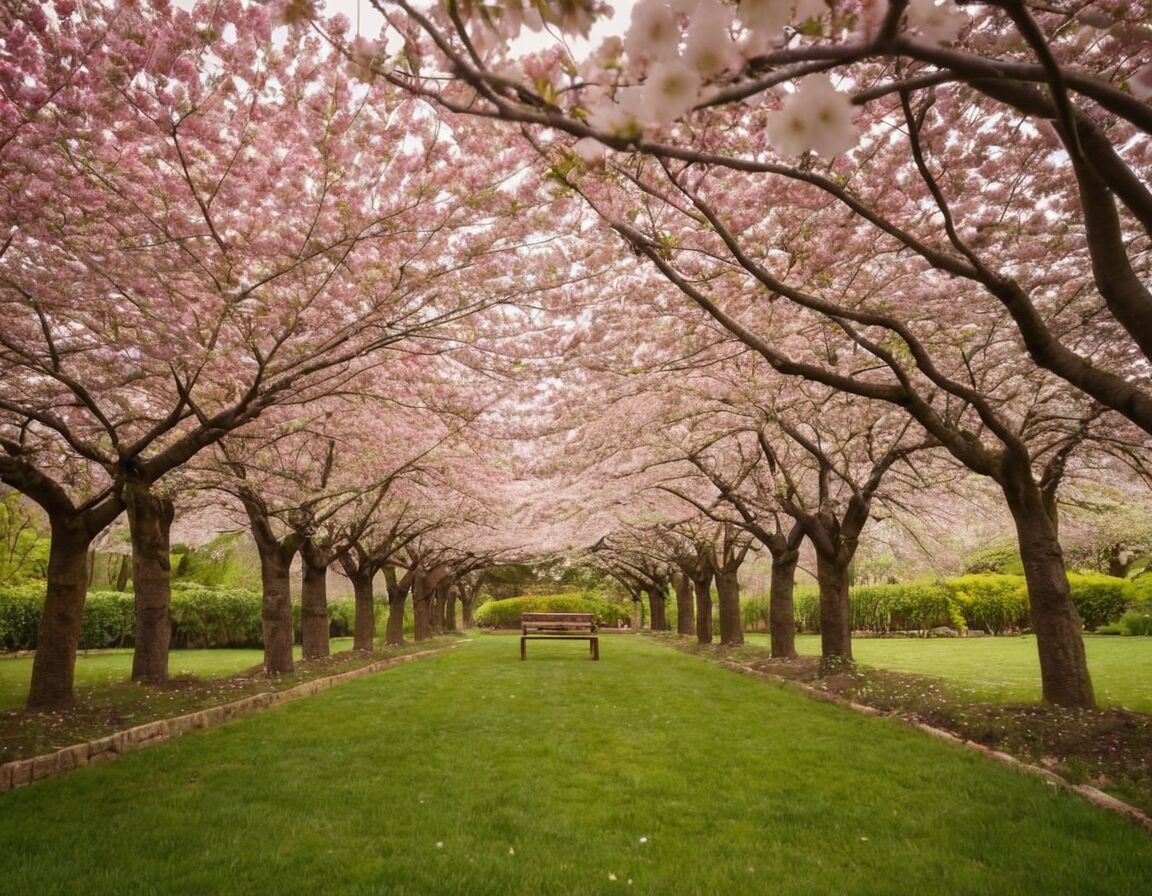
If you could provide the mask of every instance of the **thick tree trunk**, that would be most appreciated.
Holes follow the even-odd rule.
[[[26,705],[28,709],[51,710],[68,708],[73,702],[74,667],[88,582],[88,550],[94,535],[74,520],[51,519],[51,540],[47,573],[47,589],[44,609],[39,624],[37,648],[33,662],[31,683]]]
[[[374,650],[375,631],[375,612],[373,583],[374,572],[369,569],[356,571],[348,575],[353,587],[355,607],[354,630],[353,635],[354,639],[353,650],[370,652]]]
[[[1045,509],[1040,490],[1029,477],[1019,476],[1024,481],[1005,485],[1004,492],[1015,523],[1028,591],[1031,618],[1040,660],[1043,700],[1048,703],[1077,708],[1094,708],[1096,704],[1084,648],[1081,622],[1072,600],[1061,548],[1051,521]]]
[[[432,636],[431,617],[431,605],[435,589],[430,586],[427,574],[420,572],[415,575],[412,589],[413,609],[413,633],[415,641],[427,640]]]
[[[398,593],[389,595],[385,642],[391,646],[397,646],[405,643],[404,634],[405,613],[408,594],[407,589]]]
[[[285,557],[280,550],[264,551],[260,551],[263,596],[262,603],[262,623],[264,643],[264,669],[270,674],[280,674],[292,672],[294,668],[293,649],[294,638],[290,584],[290,572],[291,556]]]
[[[301,612],[302,658],[308,660],[330,656],[330,629],[328,617],[327,587],[327,566],[318,563],[314,553],[306,549],[301,551],[302,563]]]
[[[712,580],[712,573],[710,572],[705,575],[693,579],[692,583],[695,595],[695,602],[696,624],[695,631],[699,644],[711,644],[713,637],[712,608],[711,586]]]
[[[832,557],[817,550],[817,575],[819,590],[819,609],[822,653],[821,670],[826,673],[833,673],[851,665],[853,660],[851,638],[851,616],[848,579],[848,568],[850,557],[846,559],[841,551]]]
[[[734,646],[745,644],[740,609],[740,591],[738,579],[738,568],[733,568],[716,572],[716,582],[718,597],[720,644]]]
[[[171,634],[171,596],[170,531],[174,516],[174,504],[169,498],[156,495],[147,484],[134,482],[126,485],[123,492],[131,534],[135,616],[135,644],[132,669],[132,680],[157,682],[167,680]]]
[[[669,629],[666,610],[667,598],[667,591],[666,584],[650,584],[644,588],[649,600],[650,616],[650,626],[652,631],[665,631]]]
[[[794,597],[795,575],[800,554],[798,550],[787,549],[782,551],[772,553],[773,558],[771,575],[769,621],[771,652],[772,657],[793,658],[797,656],[795,644],[795,620]]]
[[[681,635],[693,635],[695,631],[694,600],[693,585],[688,576],[682,573],[676,573],[673,578],[677,610],[677,633]]]

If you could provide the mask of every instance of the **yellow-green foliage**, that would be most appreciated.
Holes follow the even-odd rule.
[[[533,595],[486,602],[475,613],[476,626],[500,629],[519,629],[521,613],[529,612],[594,612],[602,625],[614,626],[623,618],[627,619],[631,609],[622,605],[610,603],[607,599],[573,592],[563,594]]]

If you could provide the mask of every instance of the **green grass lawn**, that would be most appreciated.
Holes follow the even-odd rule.
[[[862,716],[636,637],[604,637],[601,663],[590,662],[582,643],[534,642],[523,664],[513,637],[482,636],[452,651],[340,686],[321,695],[0,796],[0,851],[4,893],[169,894],[611,894],[894,894],[1133,894],[1145,891],[1152,862],[1152,838],[1137,826],[957,746],[941,743],[890,720]]]
[[[969,699],[1002,702],[1040,701],[1039,663],[1034,635],[1016,637],[952,638],[856,638],[853,642],[853,654],[858,663],[872,667],[938,677],[965,691]],[[1152,638],[1085,635],[1085,646],[1098,701],[1103,706],[1121,706],[1138,711],[1152,713]],[[819,636],[805,635],[797,638],[797,651],[803,655],[820,655]],[[749,643],[768,646],[768,636],[748,635]]]
[[[263,663],[263,652],[259,649],[215,649],[211,650],[173,650],[170,656],[170,675],[174,677],[194,676],[198,678],[219,678],[233,675]],[[130,679],[132,664],[132,650],[126,649],[94,652],[78,655],[74,681],[80,695],[90,689],[99,689]],[[0,711],[23,706],[28,692],[32,667],[32,656],[16,657],[0,657]],[[332,653],[351,649],[352,638],[331,640]],[[296,658],[300,659],[300,646],[294,648]]]

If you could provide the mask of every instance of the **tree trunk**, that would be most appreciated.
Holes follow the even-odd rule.
[[[431,599],[430,628],[433,634],[441,634],[447,630],[447,608],[451,583],[447,578],[442,578],[438,583],[433,591]]]
[[[798,550],[786,549],[778,552],[773,551],[770,593],[769,626],[770,632],[771,653],[773,657],[793,658],[797,656],[795,645],[795,620],[794,597],[795,575],[800,555]]]
[[[735,646],[744,644],[740,607],[740,592],[737,567],[718,571],[715,576],[718,596],[720,643],[727,646]]]
[[[348,575],[353,587],[355,606],[354,639],[353,650],[370,652],[374,650],[375,631],[375,613],[373,584],[374,572],[371,568],[358,570]]]
[[[408,593],[407,589],[395,594],[389,594],[388,609],[388,615],[385,641],[387,645],[394,646],[403,645],[405,641],[404,636],[404,619]]]
[[[667,592],[666,583],[654,583],[645,587],[645,591],[648,595],[651,620],[650,624],[653,631],[667,631],[669,627],[667,621],[666,605],[667,601]]]
[[[305,547],[301,551],[302,565],[301,610],[302,656],[304,660],[316,659],[330,656],[330,629],[328,617],[327,587],[327,566],[322,564],[314,551]]]
[[[157,682],[167,680],[171,637],[171,596],[170,531],[174,516],[174,504],[169,498],[156,495],[146,483],[133,482],[126,485],[123,492],[131,534],[135,616],[135,643],[131,676],[133,680]]]
[[[456,610],[458,601],[458,589],[455,587],[451,587],[446,596],[444,607],[444,630],[447,632],[454,632],[458,631],[457,624]]]
[[[116,578],[113,587],[116,592],[126,592],[134,563],[134,558],[127,555],[122,555],[118,565]]]
[[[821,668],[822,673],[834,673],[852,665],[851,618],[848,579],[848,568],[851,558],[843,556],[843,551],[831,556],[824,552],[817,551],[817,577],[819,588],[819,609],[822,653]]]
[[[462,588],[461,595],[462,625],[465,630],[475,628],[474,615],[477,593],[479,593],[470,586],[467,585]]]
[[[711,585],[712,581],[712,574],[710,571],[706,574],[694,579],[692,583],[695,595],[695,602],[696,624],[695,631],[699,644],[711,644],[713,636]]]
[[[691,635],[695,634],[694,596],[692,582],[685,573],[679,572],[673,576],[673,584],[676,598],[677,614],[677,633],[681,635]]]
[[[284,557],[280,550],[266,551],[260,550],[262,582],[262,623],[264,643],[264,669],[270,674],[279,674],[292,672],[294,668],[293,649],[294,638],[290,584],[290,571],[291,557]]]
[[[1004,493],[1016,527],[1027,586],[1031,618],[1040,660],[1043,700],[1048,703],[1077,708],[1094,708],[1096,704],[1084,648],[1081,622],[1072,600],[1061,548],[1050,518],[1045,510],[1040,490],[1028,473],[1016,477],[1019,481],[1005,483]]]
[[[33,662],[31,683],[26,705],[28,709],[51,710],[68,708],[73,702],[74,667],[88,582],[88,550],[95,533],[90,533],[74,519],[63,520],[51,518],[51,542],[49,552],[46,599],[38,630],[37,648]]]
[[[419,641],[427,640],[432,636],[431,621],[431,607],[432,599],[435,589],[430,586],[427,574],[419,571],[414,578],[412,591],[414,624],[414,640]]]

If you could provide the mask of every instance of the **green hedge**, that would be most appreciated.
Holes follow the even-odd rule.
[[[28,583],[0,587],[0,649],[9,651],[33,649],[36,643],[39,623],[45,596],[45,587],[43,583]]]
[[[922,583],[864,586],[851,589],[853,630],[881,633],[900,631],[922,631],[944,626],[959,630],[966,628],[1000,634],[1030,627],[1030,617],[1026,585],[1023,576],[996,574],[969,574],[937,583]],[[1141,591],[1129,581],[1098,574],[1073,574],[1069,578],[1073,601],[1088,631],[1118,622],[1128,609],[1139,606]],[[819,632],[818,592],[813,588],[797,588],[794,597],[798,630]],[[766,625],[768,608],[766,599],[745,601],[745,624],[751,628]]]
[[[262,647],[261,594],[254,591],[232,588],[214,588],[188,582],[174,582],[172,588],[172,648]],[[134,597],[130,592],[94,591],[87,595],[81,626],[79,649],[95,649],[132,646],[134,632]],[[45,595],[44,583],[0,587],[0,651],[35,650]],[[355,607],[352,598],[329,600],[330,633],[334,637],[347,637],[353,632]],[[293,605],[298,632],[299,606]]]
[[[530,612],[589,612],[597,614],[600,624],[606,626],[616,626],[621,619],[628,620],[631,612],[630,607],[611,603],[606,599],[577,594],[533,595],[486,602],[475,611],[476,626],[499,629],[519,629],[521,613]]]
[[[215,588],[188,582],[173,583],[172,596],[172,648],[248,647],[262,647],[261,595],[257,592],[245,589]]]

